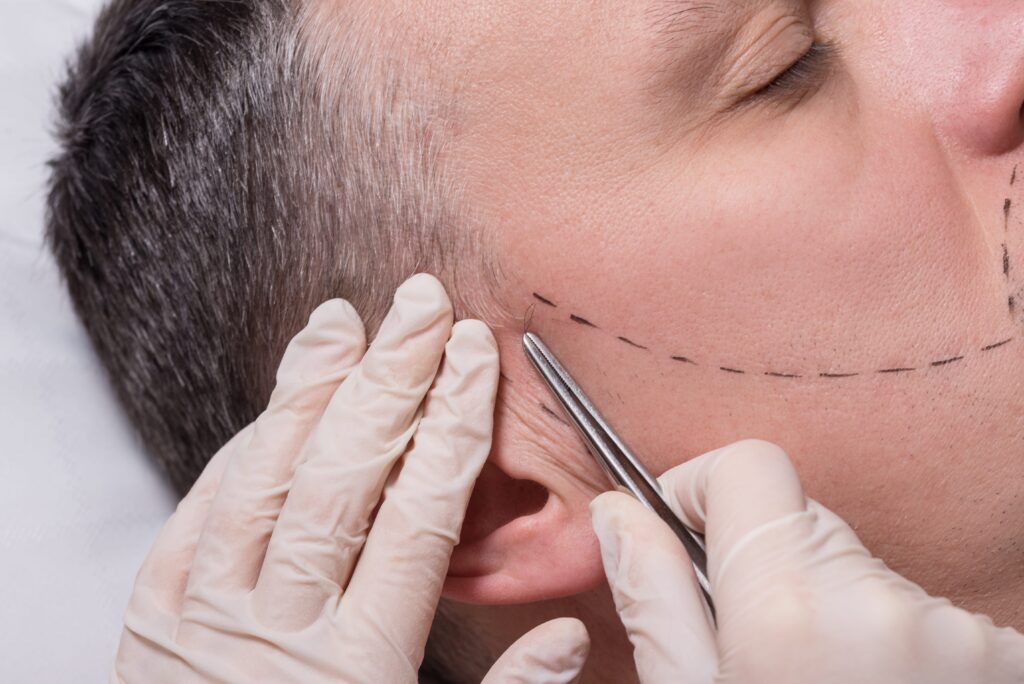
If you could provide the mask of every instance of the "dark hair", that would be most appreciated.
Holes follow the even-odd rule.
[[[310,35],[326,33],[323,19],[286,0],[113,0],[98,18],[93,35],[78,52],[58,93],[60,154],[53,160],[47,224],[48,238],[74,304],[124,406],[146,445],[182,493],[189,487],[212,454],[265,407],[283,349],[317,304],[332,297],[345,297],[363,314],[370,334],[383,316],[397,283],[417,270],[450,271],[444,256],[453,250],[451,192],[438,163],[436,119],[426,104],[413,98],[396,65],[358,46],[358,35],[340,51]]]

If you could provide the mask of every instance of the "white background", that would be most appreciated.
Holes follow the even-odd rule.
[[[174,498],[145,456],[118,409],[41,239],[47,160],[52,155],[53,93],[64,63],[76,43],[86,35],[101,3],[97,0],[0,0],[0,683],[106,682],[120,629],[120,620],[136,571],[161,524],[173,508]]]

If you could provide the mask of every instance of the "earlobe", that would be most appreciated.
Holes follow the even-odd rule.
[[[503,472],[493,461],[488,463],[476,485],[464,525],[460,543],[454,550],[443,594],[447,598],[467,603],[491,605],[525,603],[572,595],[592,589],[604,580],[599,546],[592,529],[589,511],[584,502],[567,501],[538,482],[516,479]]]

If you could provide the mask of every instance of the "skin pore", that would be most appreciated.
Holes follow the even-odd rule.
[[[583,617],[595,642],[587,681],[628,681],[630,655],[606,592],[586,502],[607,484],[568,426],[543,406],[554,407],[521,354],[524,312],[616,428],[655,473],[742,438],[761,438],[780,444],[794,460],[807,492],[847,520],[872,552],[925,589],[1004,624],[1024,629],[1024,553],[1018,537],[1024,526],[1024,395],[1019,391],[1024,365],[1024,184],[1016,177],[1024,134],[1024,7],[1014,0],[703,0],[393,3],[390,25],[414,38],[412,47],[457,94],[459,118],[450,155],[465,180],[467,201],[495,241],[507,280],[505,307],[522,314],[492,323],[501,348],[503,376],[492,455],[451,567],[446,596],[476,606],[450,606],[492,654],[547,616],[568,614]]]

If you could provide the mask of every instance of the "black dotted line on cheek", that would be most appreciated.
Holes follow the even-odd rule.
[[[649,351],[649,348],[643,345],[637,343],[623,336],[619,336],[617,339],[622,342],[636,349],[645,351]]]
[[[1002,341],[986,346],[981,349],[981,352],[988,352],[1002,347],[1014,341],[1016,339],[1012,337]]]
[[[575,314],[570,314],[570,320],[574,322],[583,326],[591,328],[601,330],[595,324],[588,320]]]
[[[867,374],[860,372],[821,372],[816,374],[818,378],[832,380],[842,380],[860,377]],[[934,360],[925,366],[931,368],[947,368],[963,361],[967,358],[966,354]],[[900,375],[916,373],[922,368],[906,366],[880,369],[872,373],[880,375]],[[603,332],[601,328],[590,320],[575,313],[569,313],[569,320],[581,326]],[[635,350],[650,352],[650,347],[625,336],[616,335],[615,339]],[[1004,277],[1009,284],[1010,276],[1010,256],[1007,242],[1003,242],[1002,268]],[[769,371],[762,373],[766,377],[781,379],[801,379],[807,376],[800,373]],[[1011,337],[983,347],[977,353],[988,353],[1012,343],[1017,338]],[[717,366],[718,371],[729,375],[742,376],[750,375],[748,371],[728,366]],[[1003,207],[1005,227],[1007,233],[1013,206],[1012,199],[1006,198]],[[699,364],[688,356],[673,355],[668,358],[675,363],[697,367]],[[553,300],[534,291],[533,297],[536,301],[552,309],[560,308]],[[1007,303],[1012,318],[1016,312],[1016,300],[1014,294],[1009,294]],[[1014,166],[1009,185],[1014,186],[1017,178],[1018,166]],[[555,415],[553,411],[544,407],[546,411]]]
[[[1017,322],[1018,304],[1017,293],[1013,291],[1011,272],[1012,261],[1009,246],[1009,232],[1011,220],[1016,208],[1014,201],[1011,197],[1006,197],[1003,203],[1004,231],[1005,235],[1003,243],[1002,266],[1003,274],[1008,288],[1007,305],[1008,313],[1012,321]],[[1012,191],[1016,183],[1018,176],[1019,164],[1015,164],[1010,176],[1009,185]]]
[[[555,308],[559,308],[552,300],[548,299],[537,293],[533,293],[533,298],[542,304],[548,307]]]

